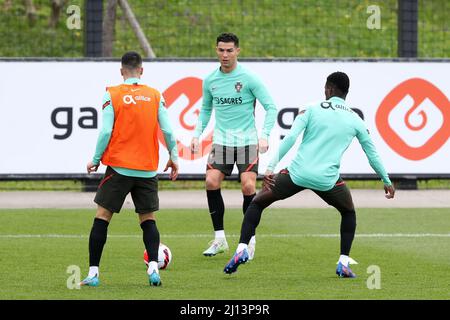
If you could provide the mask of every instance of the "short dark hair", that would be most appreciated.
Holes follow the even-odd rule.
[[[122,57],[121,59],[122,67],[124,67],[128,69],[136,69],[141,67],[142,65],[142,58],[137,52],[131,51],[130,52],[126,52]]]
[[[236,47],[239,47],[239,39],[235,34],[231,33],[223,33],[219,35],[216,40],[216,45],[220,42],[224,42],[226,43],[233,42]]]
[[[349,77],[343,72],[334,72],[327,77],[327,84],[333,86],[344,94],[347,94],[349,89]]]

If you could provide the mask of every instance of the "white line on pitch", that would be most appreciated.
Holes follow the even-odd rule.
[[[356,234],[355,237],[366,238],[445,238],[450,237],[450,233],[373,233],[371,234]],[[6,239],[11,238],[77,238],[88,238],[90,235],[62,234],[0,234],[0,238]],[[277,238],[336,238],[341,236],[338,234],[257,234],[258,237]],[[161,238],[207,238],[211,237],[211,234],[161,234]],[[132,234],[119,235],[112,234],[107,236],[110,238],[140,238],[143,236],[139,234],[132,235]],[[237,238],[240,236],[236,234],[227,235],[227,236]]]

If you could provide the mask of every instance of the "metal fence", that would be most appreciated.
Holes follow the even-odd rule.
[[[188,57],[210,57],[214,55],[215,38],[222,32],[232,31],[238,34],[241,40],[242,57],[395,57],[396,53],[396,1],[387,1],[379,2],[379,25],[375,14],[373,24],[367,21],[371,15],[366,13],[371,1],[319,1],[315,0],[299,1],[285,0],[263,1],[226,0],[222,1],[159,1],[154,10],[140,10],[144,5],[139,1],[129,1],[142,15],[138,17],[154,46],[155,53],[159,56]],[[118,39],[117,48],[126,43],[127,35],[123,34]],[[176,2],[180,2],[187,5],[177,5]]]
[[[450,57],[450,20],[448,17],[450,13],[450,1],[430,1],[420,0],[418,7],[419,14],[418,25],[418,42],[420,45],[419,57]],[[446,19],[444,15],[448,16],[447,17]]]
[[[137,50],[144,54],[137,37],[123,8],[123,3],[127,2],[156,57],[214,57],[215,37],[222,32],[235,32],[241,39],[241,57],[275,58],[284,57],[317,57],[394,58],[400,56],[435,58],[450,58],[450,2],[446,0],[388,0],[384,1],[358,0],[194,0],[104,0],[0,0],[0,57],[74,57],[110,55],[117,58],[126,50]],[[104,45],[108,38],[103,32],[103,26],[113,12],[114,17],[112,27],[112,52],[105,53]]]

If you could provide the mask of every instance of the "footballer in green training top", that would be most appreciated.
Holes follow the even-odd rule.
[[[220,188],[224,177],[231,175],[235,162],[239,172],[243,196],[243,211],[244,213],[256,193],[256,180],[258,172],[258,153],[263,153],[267,151],[270,132],[274,125],[277,113],[277,109],[271,97],[258,77],[237,62],[237,58],[240,52],[239,41],[238,37],[231,33],[223,33],[216,38],[216,52],[221,66],[211,73],[203,82],[203,102],[195,132],[191,144],[191,152],[198,152],[200,136],[208,124],[213,110],[215,110],[215,123],[212,149],[207,161],[206,176],[206,185],[208,205],[215,233],[215,238],[203,253],[206,256],[213,256],[228,249],[224,228],[224,204]],[[255,120],[255,109],[257,99],[266,111],[264,124],[259,140]],[[250,241],[249,247],[250,259],[253,258],[256,241],[254,235]]]
[[[345,100],[349,90],[350,80],[344,72],[334,72],[328,76],[325,85],[325,101],[308,107],[301,111],[296,118],[290,131],[282,141],[279,148],[270,162],[265,174],[263,188],[253,200],[246,211],[242,225],[239,244],[235,253],[224,268],[224,272],[230,274],[234,273],[239,265],[249,260],[249,252],[248,247],[249,241],[260,221],[263,210],[276,201],[288,198],[305,189],[310,189],[320,197],[328,204],[336,208],[341,213],[340,238],[341,236],[340,253],[336,273],[339,277],[354,278],[355,275],[348,265],[355,262],[349,256],[356,229],[356,214],[350,191],[340,176],[339,171],[342,156],[356,136],[368,159],[371,166],[384,183],[386,198],[390,199],[394,198],[395,190],[379,156],[364,122],[350,107]],[[302,141],[293,160],[287,168],[274,175],[273,172],[278,162],[287,154],[303,131]]]

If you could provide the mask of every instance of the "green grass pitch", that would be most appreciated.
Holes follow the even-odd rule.
[[[158,225],[161,235],[161,241],[171,248],[174,258],[168,269],[161,271],[163,287],[149,287],[142,256],[144,248],[136,214],[128,209],[113,218],[101,262],[100,287],[95,288],[67,289],[67,279],[72,275],[66,272],[70,264],[81,267],[81,277],[86,276],[88,268],[88,238],[94,214],[93,210],[28,209],[24,210],[0,210],[0,299],[214,299],[281,299],[285,300],[310,299],[449,299],[450,267],[450,211],[446,209],[359,209],[357,213],[357,235],[350,255],[360,263],[352,267],[358,277],[354,279],[339,279],[334,273],[339,251],[339,214],[333,209],[269,209],[264,212],[257,234],[257,248],[254,260],[240,267],[237,273],[230,276],[223,273],[223,268],[237,245],[242,216],[241,210],[226,210],[225,223],[230,249],[228,253],[208,258],[201,255],[212,235],[208,210],[161,210],[158,214]],[[367,289],[374,274],[366,272],[370,266],[378,266],[380,271],[380,289]]]

